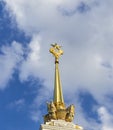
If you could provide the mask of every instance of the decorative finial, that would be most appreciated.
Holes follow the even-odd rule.
[[[52,53],[54,55],[55,59],[55,64],[57,62],[58,64],[60,56],[63,55],[63,50],[61,50],[61,47],[63,46],[61,46],[56,43],[55,44],[51,44],[52,47],[51,47],[49,51],[51,52],[49,53]]]

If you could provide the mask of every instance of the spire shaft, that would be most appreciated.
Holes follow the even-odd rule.
[[[50,53],[52,53],[54,55],[55,59],[55,74],[54,89],[54,94],[53,101],[57,109],[62,109],[60,108],[65,109],[65,106],[63,96],[61,83],[60,79],[59,66],[58,68],[59,64],[59,59],[62,54],[63,56],[63,50],[61,50],[61,46],[60,46],[57,44],[52,44],[52,48],[50,48]]]
[[[53,100],[55,104],[60,103],[64,104],[64,101],[63,96],[61,83],[60,78],[60,76],[58,64],[56,61],[55,66],[55,76],[54,89],[54,100]]]

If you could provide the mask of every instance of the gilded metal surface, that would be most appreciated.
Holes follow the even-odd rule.
[[[64,102],[62,90],[61,84],[59,71],[58,64],[57,62],[55,65],[55,76],[54,89],[54,103],[61,103],[64,104]],[[62,104],[60,104],[60,105],[61,105]]]
[[[68,122],[70,122],[74,119],[75,109],[74,105],[70,105],[66,110],[67,112],[65,120]]]
[[[55,60],[57,63],[61,55],[63,55],[63,50],[61,50],[61,46],[59,46],[56,42],[55,44],[51,44],[52,47],[51,47],[49,51],[50,51],[51,54],[52,52],[53,56],[54,54]]]
[[[52,47],[50,49],[50,53],[52,53],[54,55],[55,59],[55,74],[54,89],[54,93],[53,102],[47,103],[48,112],[49,113],[44,116],[44,121],[45,123],[52,120],[52,119],[56,120],[60,119],[64,120],[68,122],[72,122],[72,121],[74,117],[75,112],[75,108],[74,105],[70,105],[70,106],[66,108],[65,105],[63,97],[62,88],[60,79],[59,66],[58,68],[59,63],[59,59],[62,54],[63,54],[63,50],[61,50],[61,46],[59,46],[59,45],[55,43],[56,44],[52,44]]]
[[[59,46],[59,45],[55,43],[56,44],[52,44],[52,47],[50,49],[50,53],[52,53],[54,55],[55,59],[55,75],[54,90],[54,97],[53,101],[54,101],[56,107],[60,109],[61,108],[65,109],[63,108],[65,108],[63,96],[61,83],[60,79],[59,66],[58,68],[59,63],[58,62],[61,55],[63,55],[63,50],[61,50],[61,46]]]

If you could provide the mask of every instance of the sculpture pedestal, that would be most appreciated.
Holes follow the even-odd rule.
[[[40,129],[41,130],[82,130],[84,129],[80,126],[76,125],[75,124],[71,122],[67,122],[64,120],[51,120],[51,121],[44,123],[46,124],[41,124]]]

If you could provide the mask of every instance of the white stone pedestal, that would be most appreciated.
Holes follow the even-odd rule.
[[[46,124],[41,124],[40,129],[41,130],[82,130],[84,129],[80,126],[76,125],[75,124],[71,122],[67,122],[64,120],[52,120],[49,122],[44,123]]]

